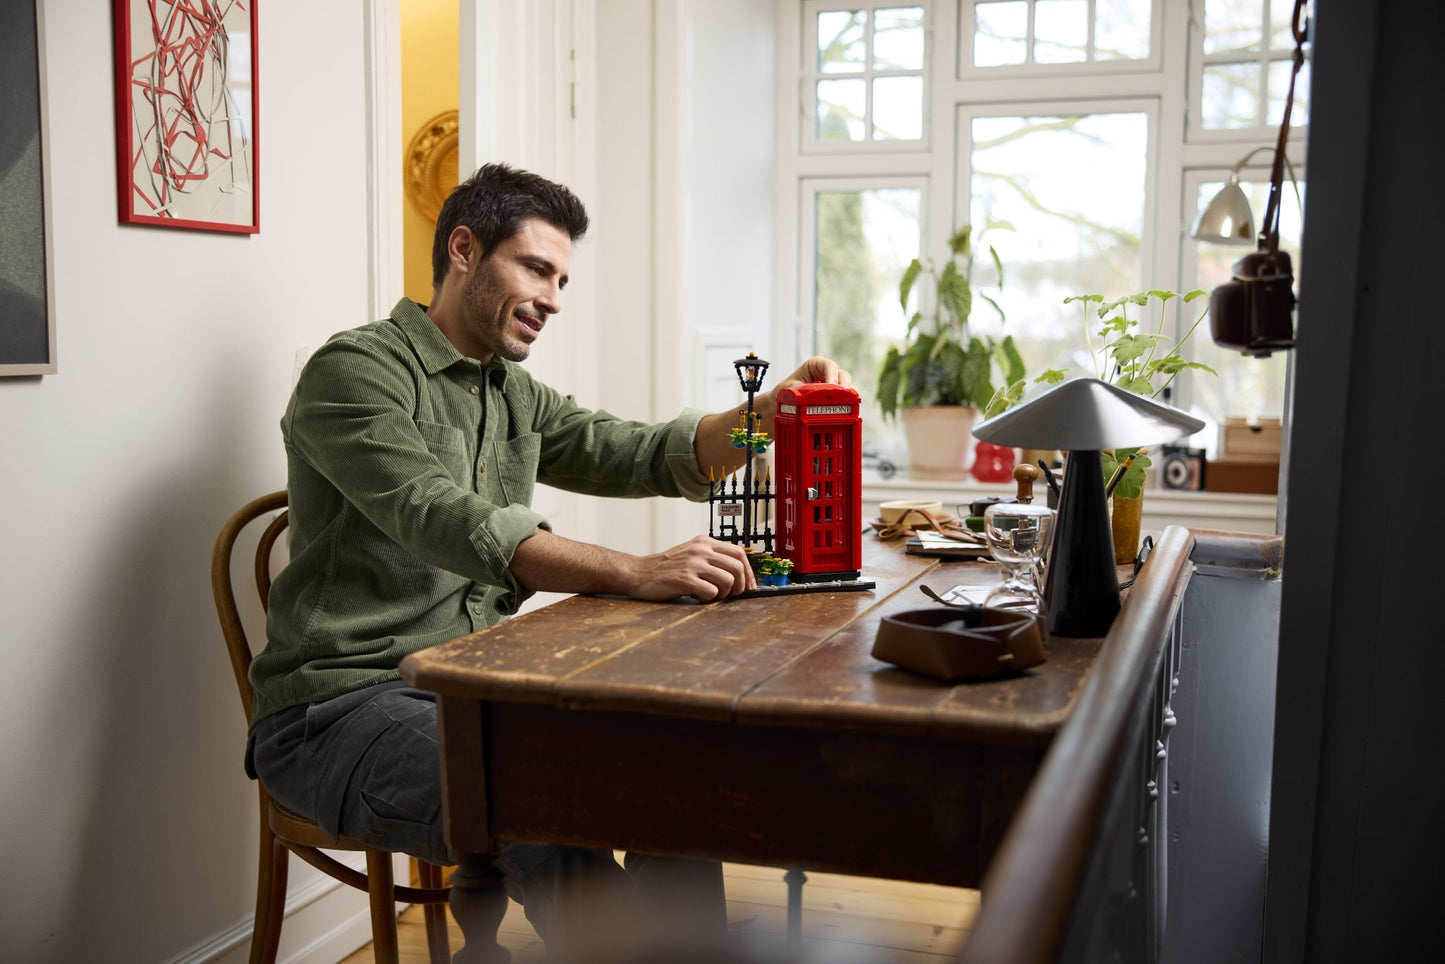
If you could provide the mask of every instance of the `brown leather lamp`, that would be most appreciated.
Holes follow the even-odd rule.
[[[1044,594],[1051,633],[1065,636],[1088,637],[1105,635],[1119,610],[1120,601],[1100,449],[1159,444],[1191,435],[1204,427],[1204,422],[1179,410],[1093,378],[1069,380],[1012,409],[976,425],[972,435],[983,441],[1019,448],[1057,449],[1069,452],[1061,493]]]

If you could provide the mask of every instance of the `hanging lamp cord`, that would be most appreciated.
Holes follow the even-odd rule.
[[[1278,251],[1280,206],[1288,135],[1295,92],[1296,79],[1304,60],[1304,45],[1307,38],[1308,25],[1304,15],[1306,0],[1295,0],[1291,24],[1292,33],[1295,41],[1289,85],[1272,166],[1267,206],[1261,225],[1259,242],[1272,256]]]

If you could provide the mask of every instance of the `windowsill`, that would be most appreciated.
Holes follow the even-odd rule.
[[[1162,529],[1165,525],[1178,524],[1192,527],[1267,534],[1275,533],[1279,499],[1273,494],[1233,493],[1166,489],[1156,483],[1145,490],[1144,515],[1146,527]],[[866,516],[874,517],[879,502],[909,499],[939,499],[948,512],[956,512],[959,505],[990,495],[1014,495],[1014,483],[981,483],[971,479],[945,480],[915,480],[907,478],[907,470],[901,470],[888,480],[882,480],[874,470],[864,470],[862,493]],[[1037,495],[1043,487],[1040,482],[1035,489]]]

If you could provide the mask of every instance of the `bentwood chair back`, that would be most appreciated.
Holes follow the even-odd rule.
[[[398,962],[398,947],[395,902],[423,903],[431,962],[439,964],[450,962],[446,914],[449,889],[442,885],[443,869],[419,860],[420,888],[398,885],[393,881],[392,854],[347,838],[333,840],[320,826],[276,804],[258,780],[260,807],[260,845],[256,911],[250,958],[251,964],[272,964],[276,959],[286,897],[289,851],[334,878],[369,894],[375,959],[379,962]],[[283,490],[259,497],[238,510],[222,528],[211,557],[213,594],[248,726],[252,715],[252,688],[247,675],[253,654],[240,617],[231,572],[233,551],[241,531],[268,514],[274,514],[262,532],[254,557],[254,582],[264,612],[271,584],[271,559],[275,545],[288,523],[287,492]],[[367,871],[365,875],[328,855],[322,851],[365,851]]]

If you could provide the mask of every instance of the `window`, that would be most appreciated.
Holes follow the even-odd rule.
[[[1288,88],[1294,43],[1290,21],[1294,5],[1293,0],[1205,0],[1203,7],[1200,57],[1193,81],[1197,92],[1192,98],[1200,136],[1213,132],[1250,130],[1262,135],[1279,127]],[[1292,127],[1305,127],[1308,123],[1309,63],[1303,64],[1297,81]]]
[[[805,248],[812,280],[805,297],[806,316],[811,322],[804,334],[805,354],[815,351],[830,356],[852,373],[865,403],[864,426],[865,448],[876,442],[883,425],[876,403],[878,361],[890,343],[905,336],[907,317],[898,302],[898,279],[920,249],[923,193],[919,180],[859,181],[827,179],[806,182]]]
[[[995,113],[1006,108],[960,108],[960,157],[968,160],[969,182],[959,187],[969,206],[969,223],[975,226],[976,243],[995,247],[1006,276],[1001,287],[991,258],[980,259],[974,283],[988,291],[1004,312],[974,311],[969,327],[976,333],[1013,336],[1032,373],[1048,367],[1091,370],[1084,328],[1073,306],[1064,305],[1065,297],[1086,292],[1139,290],[1144,286],[1141,252],[1146,212],[1147,159],[1153,102],[1031,105],[1029,114]]]
[[[1192,360],[1203,362],[1219,372],[1218,377],[1199,377],[1186,384],[1193,392],[1176,400],[1210,422],[1211,429],[1220,426],[1228,416],[1252,418],[1281,417],[1285,397],[1287,356],[1279,352],[1267,358],[1242,362],[1237,355],[1215,345],[1207,333],[1207,319],[1187,345],[1186,353]],[[1230,279],[1232,262],[1251,249],[1190,240],[1186,246],[1184,287],[1209,289]],[[1300,258],[1303,184],[1298,198],[1287,180],[1281,197],[1280,246],[1290,254],[1297,284],[1304,270]],[[1225,186],[1227,171],[1191,172],[1186,178],[1186,195],[1192,207],[1189,222]],[[1243,171],[1239,183],[1250,200],[1251,208],[1261,219],[1267,202],[1269,170]],[[1207,449],[1211,457],[1219,457],[1217,433],[1205,430],[1197,445]],[[1181,323],[1192,323],[1200,311],[1194,310]]]
[[[809,94],[810,121],[803,140],[810,146],[833,150],[896,146],[922,141],[925,135],[925,7],[881,3],[861,4],[843,10],[820,2],[805,3],[809,52],[804,73]]]
[[[899,424],[882,422],[874,402],[878,365],[890,345],[901,344],[914,310],[930,316],[934,294],[920,283],[900,306],[898,284],[909,261],[947,258],[949,237],[962,225],[972,225],[975,250],[973,288],[997,302],[999,313],[976,297],[969,325],[976,335],[1013,335],[1031,376],[1050,367],[1093,373],[1078,304],[1063,305],[1066,296],[1097,292],[1111,299],[1149,288],[1206,289],[1224,279],[1231,262],[1249,249],[1196,244],[1187,234],[1195,215],[1241,159],[1263,147],[1241,175],[1258,219],[1264,215],[1264,183],[1288,85],[1293,47],[1290,0],[929,0],[910,4],[793,0],[779,36],[781,143],[798,146],[779,155],[780,300],[795,311],[796,325],[780,330],[774,354],[785,364],[815,351],[831,355],[852,372],[864,396],[864,447],[896,461],[907,454]],[[1218,369],[1221,377],[1181,375],[1171,387],[1171,400],[1216,424],[1231,416],[1277,416],[1283,409],[1285,358],[1247,359],[1212,346],[1207,322],[1196,331],[1185,353]],[[1303,177],[1308,65],[1299,74],[1288,152],[1296,174]],[[1287,183],[1282,217],[1283,244],[1297,256],[1301,211]],[[907,98],[880,93],[879,82],[903,77],[911,84]],[[1175,309],[1165,330],[1179,339],[1195,317]]]
[[[1155,22],[1153,0],[975,0],[963,3],[960,73],[966,75],[976,68],[1024,67],[1035,65],[1090,64],[1109,62],[1115,70],[1121,62],[1149,63],[1155,46],[1153,26]]]

